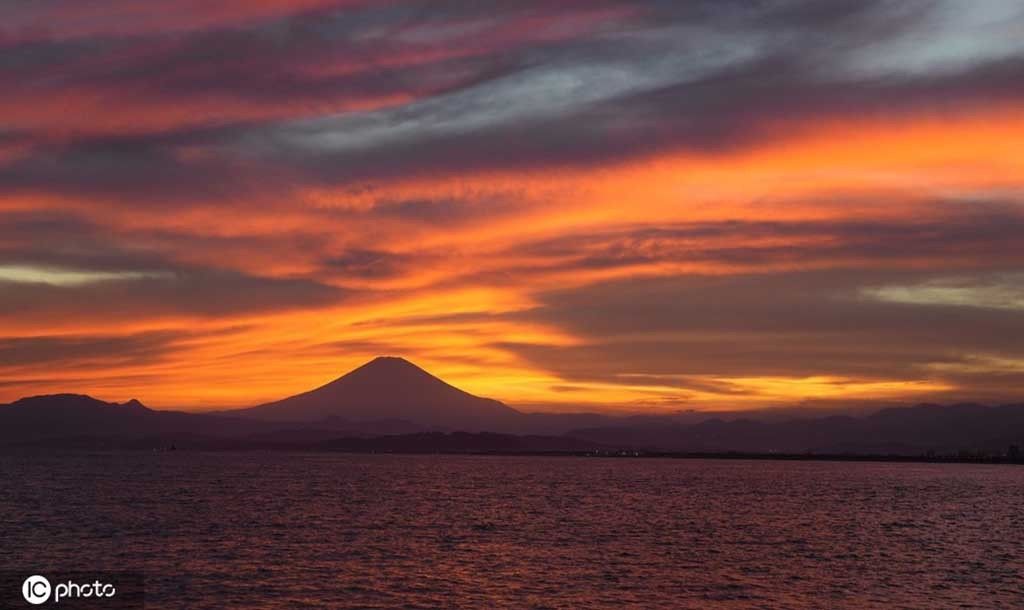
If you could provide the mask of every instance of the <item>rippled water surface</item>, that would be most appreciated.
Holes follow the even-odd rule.
[[[0,456],[0,569],[44,573],[48,570],[132,570],[145,572],[149,608],[450,607],[878,608],[1024,607],[1024,466],[513,457],[371,456],[307,454],[175,452]]]

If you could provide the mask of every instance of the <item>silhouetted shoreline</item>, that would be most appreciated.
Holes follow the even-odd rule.
[[[772,421],[747,418],[725,419],[711,416],[699,421],[678,415],[614,416],[599,414],[529,414],[507,409],[499,403],[466,394],[404,360],[382,357],[304,396],[295,420],[268,419],[246,416],[247,410],[215,413],[190,413],[150,409],[136,400],[112,404],[85,395],[67,394],[28,397],[0,407],[0,446],[98,450],[247,450],[332,451],[358,453],[550,455],[732,459],[998,463],[1020,463],[1024,444],[1024,404],[990,406],[973,404],[923,405],[885,409],[860,417],[833,415]],[[385,418],[371,419],[361,410],[367,405],[392,405]],[[477,422],[469,421],[476,410],[492,414]],[[421,404],[417,396],[437,395]],[[320,401],[321,393],[330,391],[329,400]]]
[[[950,456],[857,455],[831,454],[751,453],[737,453],[733,452],[715,453],[688,452],[684,453],[670,452],[622,452],[618,454],[613,453],[605,454],[585,454],[588,457],[630,458],[706,459],[725,460],[812,461],[869,462],[944,463],[1011,464],[1024,464],[1024,460],[995,456],[970,457]]]
[[[662,459],[685,460],[858,462],[1005,465],[1024,465],[1024,459],[997,455],[944,455],[926,456],[863,454],[707,452],[683,452],[620,450],[597,451],[434,450],[427,449],[361,450],[349,448],[337,449],[321,446],[281,445],[211,445],[191,446],[150,448],[130,445],[106,446],[100,445],[0,446],[0,453],[36,454],[44,452],[73,453],[136,453],[140,454],[165,453],[281,453],[398,456],[462,456],[485,457],[553,457],[607,459]]]
[[[746,453],[725,452],[721,453],[685,452],[632,451],[586,452],[547,452],[541,451],[519,452],[497,451],[387,451],[311,450],[315,452],[326,452],[356,455],[451,455],[541,457],[575,457],[629,459],[685,459],[732,460],[805,461],[937,463],[1013,464],[1018,465],[1024,464],[1024,460],[997,456],[968,457],[952,456],[851,455],[822,454]]]

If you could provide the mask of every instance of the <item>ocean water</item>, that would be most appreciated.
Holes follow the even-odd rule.
[[[75,570],[136,571],[145,575],[147,608],[689,608],[1024,608],[1024,466],[522,457],[400,456],[261,453],[138,453],[0,454],[0,570],[28,574]]]

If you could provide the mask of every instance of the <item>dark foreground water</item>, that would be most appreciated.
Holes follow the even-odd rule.
[[[1024,466],[512,457],[390,456],[178,452],[157,454],[0,455],[0,570],[42,574],[71,570],[132,570],[145,572],[148,608],[195,608],[409,607],[882,608],[1024,607]]]

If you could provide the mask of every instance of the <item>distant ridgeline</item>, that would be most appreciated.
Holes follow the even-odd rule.
[[[662,452],[713,454],[735,452],[766,455],[872,455],[1020,461],[1024,437],[1024,404],[997,406],[965,404],[947,406],[933,405],[885,409],[865,417],[835,416],[768,422],[746,419],[726,420],[713,418],[695,423],[671,415],[618,417],[596,414],[525,414],[498,401],[471,395],[442,381],[404,359],[385,357],[376,359],[317,389],[275,402],[244,409],[201,414],[149,409],[137,400],[111,404],[84,395],[62,394],[25,398],[0,407],[0,447],[66,447],[137,449],[195,448],[214,449],[282,449],[422,453],[590,453],[604,455],[635,455]]]

